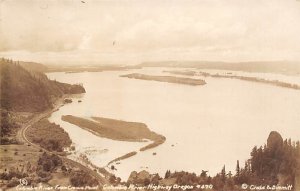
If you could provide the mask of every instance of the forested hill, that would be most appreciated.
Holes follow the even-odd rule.
[[[42,64],[34,62],[28,62],[18,61],[17,63],[19,64],[25,69],[29,71],[43,72],[41,73],[43,73],[48,71],[48,67]]]
[[[49,80],[45,74],[37,70],[31,70],[28,68],[35,68],[30,66],[30,63],[26,64],[26,66],[22,67],[22,63],[11,61],[13,60],[0,59],[0,82],[1,94],[0,99],[1,109],[5,109],[15,111],[24,111],[33,112],[42,111],[51,108],[53,103],[56,99],[60,97],[64,94],[71,94],[84,93],[85,89],[80,85],[72,85]]]

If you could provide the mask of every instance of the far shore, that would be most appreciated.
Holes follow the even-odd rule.
[[[207,83],[203,80],[199,79],[187,78],[171,76],[162,76],[148,75],[137,73],[131,73],[133,74],[122,75],[119,77],[125,77],[135,79],[146,80],[163,82],[174,83],[188,85],[195,86],[204,85]]]
[[[46,73],[57,72],[73,73],[90,72],[95,72],[114,71],[124,71],[132,69],[139,69],[142,67],[138,66],[127,66],[117,65],[113,66],[109,65],[104,65],[86,66],[82,65],[74,66],[59,66],[49,65],[46,71]]]

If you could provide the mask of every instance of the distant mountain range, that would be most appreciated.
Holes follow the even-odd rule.
[[[51,108],[55,100],[60,97],[64,94],[71,94],[84,93],[85,89],[80,85],[72,85],[51,80],[49,80],[43,72],[47,70],[47,67],[37,63],[17,62],[10,60],[4,59],[0,59],[0,72],[1,94],[0,99],[1,109],[4,109],[16,111],[24,111],[33,112],[42,111]]]
[[[300,74],[300,62],[286,61],[264,61],[242,62],[232,62],[210,61],[162,61],[160,62],[145,62],[137,66],[140,67],[168,67],[187,68],[208,69],[231,70],[236,71],[255,72],[274,73],[289,74],[287,75],[294,74]]]
[[[45,66],[45,65],[33,62],[18,62],[21,66],[30,71],[47,72],[91,72],[114,71],[135,69],[139,69],[143,67],[165,67],[186,68],[209,69],[239,71],[252,72],[273,73],[277,73],[289,75],[296,75],[300,74],[300,62],[296,61],[260,61],[238,62],[209,61],[156,61],[152,62],[144,62],[140,64],[136,65],[74,65],[49,65]]]

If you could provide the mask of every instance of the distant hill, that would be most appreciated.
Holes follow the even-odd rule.
[[[10,60],[2,59],[0,61],[0,83],[1,93],[0,100],[1,108],[10,110],[15,111],[24,111],[33,112],[42,111],[52,107],[53,102],[64,94],[71,94],[84,93],[85,89],[80,85],[72,85],[51,80],[49,80],[45,74],[41,72],[44,68],[43,65],[20,62],[15,62]],[[33,68],[38,67],[35,69]]]
[[[264,61],[242,62],[230,62],[208,61],[163,61],[161,62],[146,62],[139,65],[137,66],[144,67],[174,67],[185,68],[190,67],[188,68],[206,69],[210,69],[231,70],[235,71],[256,72],[272,73],[291,74],[300,74],[300,62],[282,61]]]
[[[58,65],[60,66],[54,65],[48,65],[46,72],[65,72],[69,73],[86,72],[94,72],[113,71],[122,71],[132,69],[140,69],[140,67],[134,66],[113,65]]]
[[[24,68],[29,71],[43,72],[43,73],[47,72],[48,68],[48,67],[42,64],[33,62],[25,62],[21,61],[16,63],[20,64],[23,68]]]

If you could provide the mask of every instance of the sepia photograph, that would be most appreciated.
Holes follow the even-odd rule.
[[[300,191],[300,0],[0,0],[0,191],[77,191],[82,190],[105,191]]]

